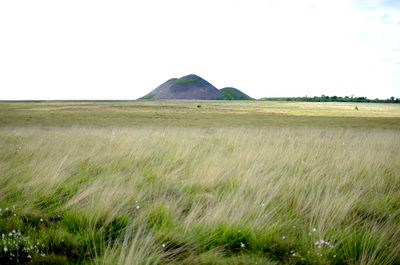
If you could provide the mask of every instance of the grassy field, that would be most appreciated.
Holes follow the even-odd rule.
[[[307,103],[263,102],[164,101],[160,102],[0,102],[0,264],[400,264],[400,105],[389,104]]]

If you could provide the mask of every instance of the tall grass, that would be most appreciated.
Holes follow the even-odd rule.
[[[20,251],[21,259],[32,262],[116,264],[273,264],[278,263],[301,264],[400,264],[400,132],[396,130],[291,127],[247,128],[198,128],[150,126],[138,128],[98,128],[80,127],[64,128],[16,127],[0,128],[0,209],[15,206],[14,214],[0,215],[0,234],[7,234],[13,230],[19,230],[24,237],[40,244],[40,252],[30,254],[31,258]],[[15,263],[10,254],[26,246],[23,241],[4,252],[4,239],[0,251],[0,263]]]

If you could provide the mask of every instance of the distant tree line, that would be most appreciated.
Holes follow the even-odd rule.
[[[369,99],[366,97],[351,97],[347,96],[343,97],[335,96],[327,96],[323,95],[319,97],[318,96],[310,97],[304,96],[306,97],[287,97],[265,98],[261,98],[262,101],[286,101],[307,102],[356,102],[377,103],[400,103],[400,98],[391,97],[387,99]]]

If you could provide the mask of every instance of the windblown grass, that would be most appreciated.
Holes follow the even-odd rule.
[[[26,241],[13,244],[4,252],[5,241],[0,241],[0,264],[17,263],[10,253],[18,253],[20,261],[36,263],[45,262],[64,264],[266,264],[400,264],[400,131],[396,129],[372,129],[292,126],[248,127],[218,126],[187,127],[183,126],[156,126],[128,127],[69,127],[11,126],[0,128],[0,208],[15,206],[12,213],[0,215],[0,234],[7,234],[14,230],[19,231]],[[30,253],[31,259],[21,250],[28,246],[28,241],[39,242],[40,251]]]

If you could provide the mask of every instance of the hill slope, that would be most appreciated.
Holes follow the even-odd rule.
[[[170,79],[159,86],[146,95],[138,99],[152,99],[160,92],[167,87],[175,83],[178,79],[176,78],[172,78]]]
[[[225,87],[220,90],[223,94],[223,99],[226,100],[250,100],[253,99],[241,91],[235,88],[231,87]]]

